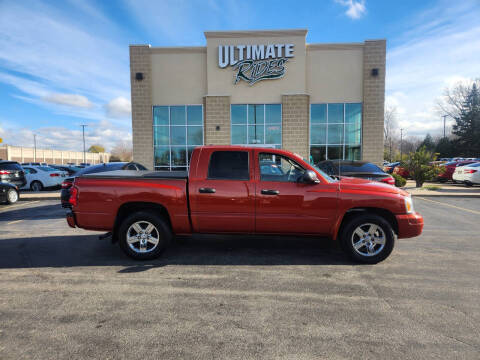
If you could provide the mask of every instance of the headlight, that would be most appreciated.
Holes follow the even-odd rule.
[[[405,207],[406,211],[407,214],[415,212],[414,211],[412,198],[410,197],[405,197],[404,199],[405,203]]]

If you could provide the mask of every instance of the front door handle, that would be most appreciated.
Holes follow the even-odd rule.
[[[273,190],[263,189],[262,191],[261,189],[261,194],[266,195],[279,195],[279,191],[277,190]]]
[[[199,188],[199,192],[202,193],[215,193],[216,191],[216,189],[212,188]]]

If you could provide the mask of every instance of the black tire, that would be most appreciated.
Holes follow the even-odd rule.
[[[7,192],[6,200],[7,204],[13,204],[17,202],[19,198],[19,194],[16,190],[12,189],[9,189]]]
[[[137,260],[150,260],[159,257],[161,254],[170,243],[172,239],[172,232],[167,222],[162,217],[155,214],[140,211],[132,214],[127,217],[118,228],[118,238],[120,247],[126,255]],[[155,229],[158,233],[158,243],[153,249],[149,249],[145,252],[137,252],[128,244],[127,239],[128,232],[131,231],[130,226],[140,222],[147,222],[155,226]],[[139,246],[140,242],[131,245],[135,248]]]
[[[468,187],[472,187],[473,185],[474,184],[468,181],[467,181],[463,183],[466,185],[464,186]]]
[[[39,181],[33,181],[30,186],[30,189],[33,191],[42,191],[44,187],[43,188],[43,184]]]
[[[346,224],[341,233],[340,241],[341,241],[342,248],[354,261],[369,264],[375,264],[384,260],[390,255],[394,247],[395,239],[394,233],[392,227],[389,222],[379,215],[364,213],[353,218]],[[354,233],[359,227],[368,226],[367,224],[373,224],[378,226],[383,231],[385,242],[382,249],[380,244],[374,246],[378,246],[377,250],[381,250],[377,254],[369,256],[367,255],[361,255],[360,251],[355,250],[353,245]],[[359,237],[355,234],[355,238]],[[364,249],[366,251],[366,245]]]

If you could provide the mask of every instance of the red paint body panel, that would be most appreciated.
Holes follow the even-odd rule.
[[[398,238],[415,236],[421,233],[423,225],[423,218],[417,214],[406,214],[404,199],[409,193],[390,185],[356,178],[343,178],[339,181],[330,182],[311,166],[296,155],[284,150],[265,148],[250,148],[242,146],[203,146],[195,149],[192,155],[188,181],[184,179],[124,178],[80,177],[75,179],[75,186],[78,190],[78,200],[72,211],[72,217],[67,218],[70,225],[93,230],[112,231],[121,205],[132,203],[154,203],[162,206],[167,210],[174,234],[205,233],[251,233],[274,234],[297,234],[326,236],[336,239],[343,218],[348,211],[358,208],[374,208],[389,211],[397,220],[399,231]],[[262,152],[279,154],[294,160],[303,168],[314,171],[321,182],[317,184],[272,181],[262,181],[260,177],[258,155]],[[228,180],[208,179],[207,174],[211,153],[218,151],[245,151],[249,153],[249,164],[250,176],[249,180]],[[264,189],[279,191],[277,195],[265,195],[260,192]],[[200,192],[200,188],[215,188],[215,192],[208,193]]]

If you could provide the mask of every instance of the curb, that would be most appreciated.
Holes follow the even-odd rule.
[[[411,194],[412,197],[440,197],[459,198],[479,198],[480,200],[480,194],[455,194]]]

